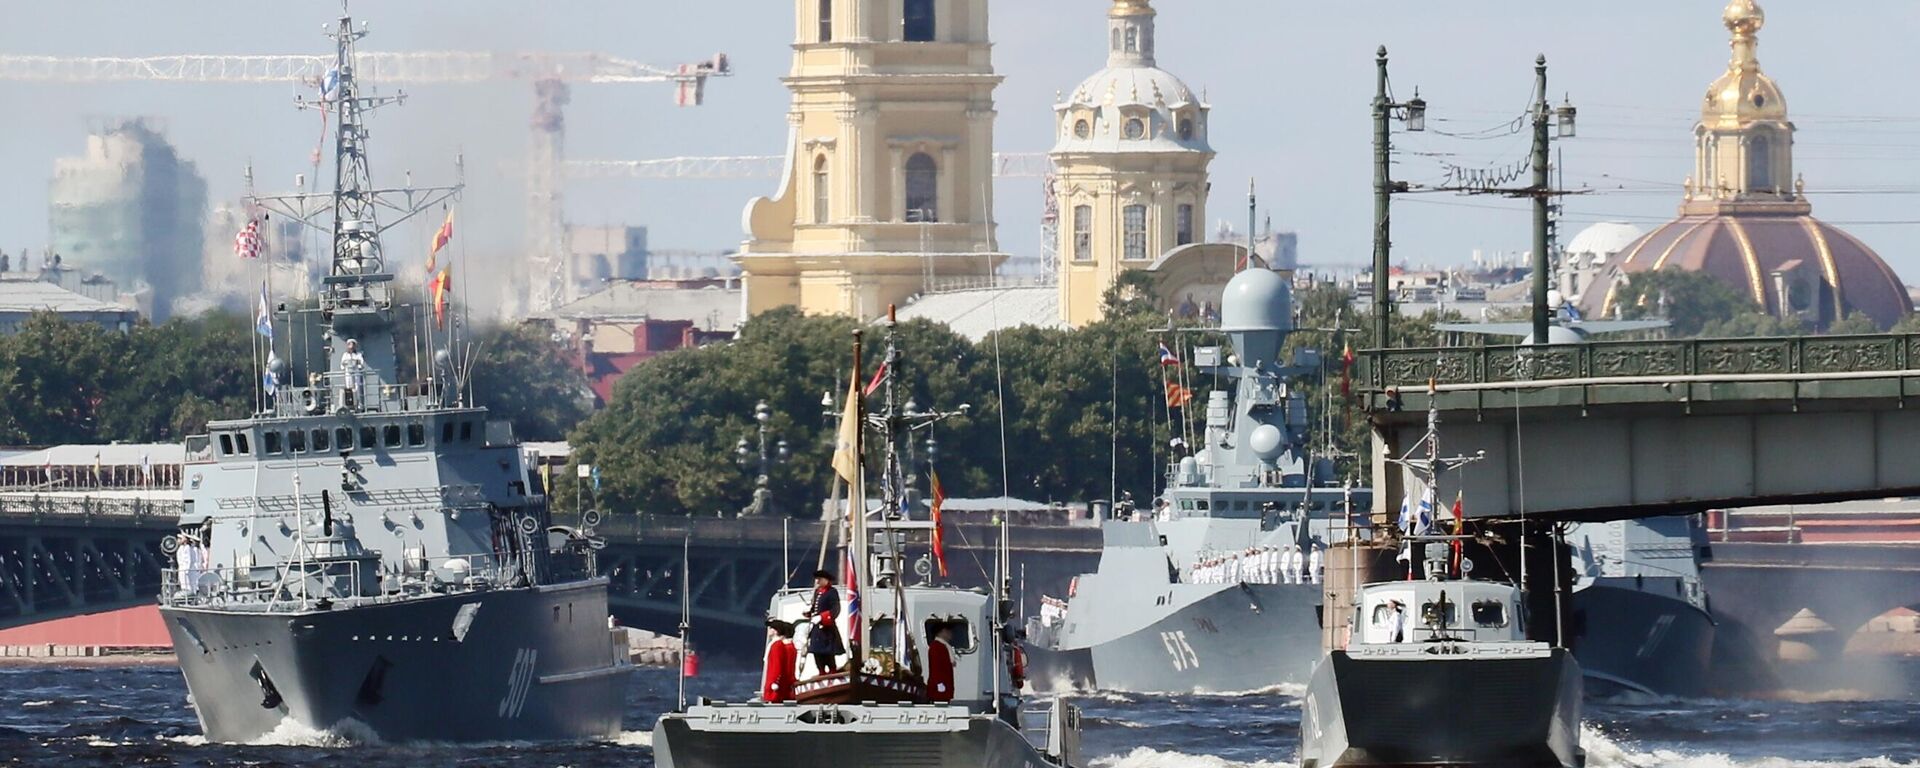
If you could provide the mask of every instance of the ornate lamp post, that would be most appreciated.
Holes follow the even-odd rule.
[[[758,460],[756,482],[752,502],[740,512],[744,516],[755,516],[767,514],[772,509],[771,494],[769,487],[771,468],[776,463],[785,463],[791,457],[788,443],[783,439],[775,439],[771,451],[769,445],[769,423],[771,416],[770,408],[763,399],[755,405],[753,417],[756,423],[757,451]],[[743,437],[736,444],[736,463],[743,468],[753,466],[754,444],[748,437]]]

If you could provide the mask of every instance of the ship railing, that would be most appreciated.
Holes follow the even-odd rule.
[[[336,556],[319,555],[266,566],[182,566],[181,559],[193,557],[176,552],[172,561],[162,569],[161,601],[173,605],[214,606],[260,605],[270,611],[303,609],[322,599],[338,602],[386,602],[425,596],[483,591],[501,586],[520,586],[531,582],[530,563],[518,553],[486,553],[432,557],[411,557],[397,563],[381,559],[378,554],[367,550],[362,555]]]

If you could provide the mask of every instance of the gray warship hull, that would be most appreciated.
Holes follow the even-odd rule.
[[[1627,692],[1674,696],[1695,696],[1705,694],[1716,628],[1710,614],[1677,595],[1678,579],[1667,577],[1644,578],[1607,577],[1573,593],[1570,603],[1575,626],[1573,647],[1591,691],[1604,694]]]
[[[1080,647],[1029,647],[1028,678],[1037,691],[1102,690],[1153,693],[1232,693],[1306,682],[1320,651],[1319,613],[1324,587],[1313,584],[1243,584],[1239,585],[1176,585],[1181,589],[1216,586],[1214,593],[1171,611],[1143,627],[1110,640]]]
[[[661,768],[758,768],[769,765],[803,768],[1057,768],[1015,728],[991,714],[969,714],[965,707],[938,705],[900,706],[768,705],[763,704],[694,706],[688,712],[663,715],[655,726],[652,739],[655,765]]]
[[[1354,657],[1343,651],[1330,652],[1316,668],[1303,701],[1301,768],[1341,766],[1494,766],[1580,768],[1586,760],[1578,745],[1582,689],[1580,665],[1563,648],[1532,656],[1503,657],[1496,652],[1454,656],[1422,650],[1388,657]]]
[[[351,740],[408,741],[497,741],[607,738],[619,732],[630,670],[605,627],[607,582],[600,579],[558,585],[498,589],[343,608],[276,612],[166,606],[161,609],[201,725],[210,741],[234,743],[270,740],[276,735],[311,730]]]

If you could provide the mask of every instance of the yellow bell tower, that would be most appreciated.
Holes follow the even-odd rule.
[[[1696,166],[1685,187],[1684,213],[1715,213],[1732,208],[1774,210],[1785,213],[1809,213],[1810,205],[1800,196],[1793,170],[1794,126],[1789,117],[1786,99],[1775,81],[1762,72],[1757,56],[1758,34],[1765,24],[1765,13],[1755,0],[1731,0],[1721,18],[1731,34],[1731,56],[1727,71],[1711,84],[1702,102],[1701,122],[1696,126]]]
[[[792,94],[786,171],[775,196],[750,200],[742,218],[747,238],[734,260],[743,268],[747,315],[783,306],[798,306],[807,313],[872,317],[916,294],[957,278],[988,278],[1007,255],[998,252],[992,215],[992,167],[993,91],[1000,81],[991,64],[987,0],[795,0],[797,35],[791,72],[784,80]]]

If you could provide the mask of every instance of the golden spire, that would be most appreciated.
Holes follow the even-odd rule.
[[[1736,71],[1758,67],[1756,54],[1757,34],[1765,25],[1765,13],[1755,0],[1731,0],[1723,12],[1723,22],[1732,34],[1731,46],[1734,53],[1729,68]]]
[[[1785,100],[1775,83],[1762,72],[1757,57],[1758,33],[1765,25],[1765,14],[1756,0],[1731,0],[1723,11],[1722,20],[1731,35],[1730,47],[1732,54],[1727,71],[1710,86],[1703,105],[1703,123],[1713,127],[1732,128],[1743,126],[1754,120],[1785,121],[1787,117]]]
[[[1151,6],[1150,0],[1113,0],[1113,6],[1109,13],[1110,17],[1115,18],[1142,15],[1151,15],[1155,13]]]

